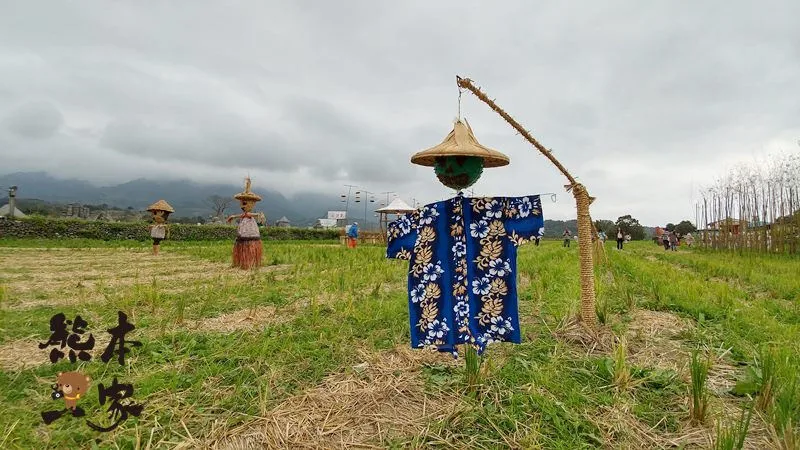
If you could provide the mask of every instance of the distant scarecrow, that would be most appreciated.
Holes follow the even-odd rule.
[[[153,224],[149,225],[150,235],[153,240],[153,254],[158,255],[159,253],[161,241],[169,237],[169,227],[167,221],[169,214],[173,213],[174,209],[164,200],[159,200],[159,201],[149,206],[147,209],[152,215]]]
[[[237,230],[237,236],[233,251],[233,266],[245,269],[257,268],[261,265],[263,252],[260,232],[258,226],[258,222],[264,224],[266,219],[263,213],[252,214],[255,203],[261,200],[261,197],[250,190],[251,186],[251,182],[250,177],[246,178],[245,190],[233,197],[240,202],[242,214],[231,215],[226,219],[229,223],[235,219],[239,219]]]

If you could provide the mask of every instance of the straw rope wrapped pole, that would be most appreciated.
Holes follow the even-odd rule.
[[[461,88],[467,89],[496,112],[523,136],[530,143],[555,165],[568,180],[570,184],[565,186],[568,192],[571,191],[576,200],[580,267],[581,301],[581,311],[580,318],[583,323],[591,327],[596,326],[594,271],[592,244],[593,235],[597,240],[588,207],[595,198],[590,197],[585,187],[579,183],[575,179],[557,159],[525,129],[476,86],[470,79],[457,76],[457,85]]]

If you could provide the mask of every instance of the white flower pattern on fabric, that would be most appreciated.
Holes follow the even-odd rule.
[[[460,317],[467,317],[469,314],[469,306],[468,302],[461,300],[459,300],[454,307],[454,312],[456,312],[459,316]]]
[[[477,295],[484,295],[488,294],[491,288],[491,284],[490,280],[486,277],[481,277],[483,278],[476,279],[472,281],[473,293]]]
[[[423,271],[423,277],[426,281],[433,282],[437,280],[444,271],[442,269],[439,261],[439,264],[435,264],[430,263],[426,265]]]
[[[499,219],[502,218],[504,207],[503,203],[497,200],[493,200],[487,204],[486,209],[486,218],[495,218]]]
[[[489,229],[488,223],[484,219],[475,223],[470,224],[470,232],[472,237],[477,238],[484,238],[488,235]]]
[[[466,255],[466,243],[462,241],[456,241],[453,247],[452,246],[452,250],[457,258],[460,258]]]
[[[492,343],[497,342],[492,337],[492,335],[488,332],[481,335],[477,338],[477,342],[479,346],[484,347]]]
[[[404,215],[396,221],[396,225],[402,235],[408,234],[411,230],[411,221],[408,215]]]
[[[525,218],[529,216],[533,208],[530,201],[528,197],[523,197],[522,200],[517,203],[517,208],[518,214],[520,218]]]
[[[490,331],[494,337],[501,337],[510,332],[514,330],[510,318],[506,319],[500,316],[496,316],[491,319],[491,324]]]
[[[429,345],[434,345],[442,340],[450,330],[447,324],[447,319],[440,320],[436,319],[429,323],[426,331],[426,335],[420,344]]]
[[[420,219],[420,223],[426,225],[431,224],[439,215],[438,211],[434,208],[428,207],[426,206],[423,210]]]
[[[444,335],[449,329],[446,324],[446,321],[433,320],[428,327],[429,335],[436,338],[441,339]]]
[[[508,261],[504,261],[500,258],[493,260],[489,263],[489,274],[495,277],[504,277],[511,272],[511,267]]]
[[[410,295],[413,303],[417,303],[421,301],[425,298],[426,293],[425,284],[420,284],[411,290]]]

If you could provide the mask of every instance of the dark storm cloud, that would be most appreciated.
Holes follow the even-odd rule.
[[[449,193],[436,183],[431,169],[409,165],[410,154],[442,141],[458,111],[454,74],[470,76],[541,141],[597,196],[592,216],[614,218],[630,212],[646,223],[670,222],[691,214],[691,187],[755,153],[793,146],[800,135],[800,105],[794,93],[800,92],[800,3],[788,0],[769,2],[642,3],[618,1],[573,6],[515,1],[493,4],[477,1],[406,1],[388,5],[373,1],[331,2],[241,2],[234,5],[190,2],[48,2],[46,15],[39,4],[20,2],[0,15],[0,143],[13,155],[2,160],[4,171],[43,169],[94,180],[124,180],[144,176],[187,177],[202,181],[237,181],[245,169],[283,189],[340,190],[343,183],[365,185],[370,190],[399,190],[427,201]],[[481,143],[508,153],[513,163],[506,168],[487,170],[475,188],[480,195],[563,191],[564,178],[488,108],[466,92],[461,106]],[[556,205],[545,205],[551,218],[575,216],[570,196],[562,193]],[[656,202],[667,191],[672,201]],[[75,163],[91,160],[91,169]]]

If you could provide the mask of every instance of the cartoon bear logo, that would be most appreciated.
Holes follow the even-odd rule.
[[[56,383],[52,387],[53,392],[51,394],[52,400],[64,399],[65,406],[64,410],[47,411],[40,413],[45,424],[49,424],[61,417],[69,411],[74,417],[80,417],[85,415],[84,410],[76,405],[83,395],[84,397],[89,389],[91,378],[78,372],[59,372],[57,378]]]
[[[81,415],[83,411],[77,407],[78,400],[87,393],[90,385],[91,378],[78,372],[62,372],[58,374],[56,387],[58,392],[60,392],[63,396],[66,408],[70,410],[76,416]],[[56,397],[54,392],[54,399]]]

